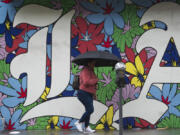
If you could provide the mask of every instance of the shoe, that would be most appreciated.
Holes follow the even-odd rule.
[[[78,121],[77,121],[74,123],[76,127],[79,132],[83,132],[82,123],[81,123]]]
[[[94,130],[93,130],[88,126],[89,127],[85,128],[84,133],[94,133],[96,131]]]

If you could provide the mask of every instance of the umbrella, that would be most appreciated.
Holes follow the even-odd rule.
[[[87,52],[83,54],[78,55],[72,62],[73,62],[79,65],[83,65],[87,66],[88,62],[93,60],[97,62],[96,63],[95,66],[98,67],[102,67],[115,66],[116,63],[120,61],[120,59],[116,56],[113,54],[106,51],[90,51],[88,52]]]

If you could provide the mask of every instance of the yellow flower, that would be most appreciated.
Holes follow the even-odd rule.
[[[100,121],[101,123],[96,126],[96,129],[102,129],[100,130],[105,129],[109,129],[113,130],[114,128],[113,126],[112,128],[113,116],[113,106],[110,106],[108,110],[104,116],[102,117]]]
[[[50,88],[46,87],[41,97],[43,100],[47,100],[47,95],[49,94]]]
[[[57,126],[59,119],[59,117],[58,116],[55,116],[51,117],[48,121],[49,125],[48,123],[48,127],[47,125],[46,129],[61,129]]]
[[[147,77],[148,76],[144,75],[144,68],[141,60],[139,56],[136,56],[135,61],[135,66],[133,63],[129,62],[126,63],[126,72],[128,72],[133,75],[134,75],[134,76],[131,81],[131,84],[134,85],[136,86],[134,87],[140,87],[144,84],[145,80]]]

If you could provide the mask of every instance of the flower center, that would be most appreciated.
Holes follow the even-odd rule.
[[[141,82],[145,82],[144,78],[142,74],[138,74],[138,77]]]
[[[83,38],[81,40],[85,41],[89,41],[93,39],[91,39],[91,34],[88,34],[88,31],[86,31],[86,34],[81,33],[81,34]]]
[[[107,48],[108,48],[112,47],[111,43],[112,43],[112,39],[111,42],[109,38],[108,36],[107,41],[104,40],[104,45],[101,46]]]
[[[18,98],[25,98],[27,95],[27,87],[24,92],[23,88],[21,88],[21,92],[17,92],[19,91],[16,92],[20,95],[19,96]]]
[[[103,8],[104,12],[105,10],[104,14],[110,14],[114,9],[113,7],[112,9],[112,4],[108,4],[108,1],[106,4],[106,8]]]
[[[164,104],[169,105],[171,103],[168,101],[168,97],[165,99],[163,95],[162,98],[163,103],[166,103]]]
[[[10,119],[8,124],[6,124],[6,128],[4,129],[10,130],[14,130],[15,128],[14,127],[15,123],[11,123],[11,121]]]

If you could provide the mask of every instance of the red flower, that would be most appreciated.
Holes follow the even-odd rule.
[[[20,95],[19,96],[18,98],[25,98],[27,95],[27,87],[24,92],[23,88],[21,88],[21,92],[17,92],[19,91],[16,92]]]
[[[76,25],[72,24],[72,37],[77,36],[75,35],[79,35],[78,47],[78,51],[79,49],[80,53],[84,53],[88,51],[95,51],[97,50],[96,45],[101,44],[101,42],[102,42],[104,38],[104,34],[101,33],[102,30],[104,25],[103,23],[99,25],[92,24],[88,24],[82,17],[77,17],[75,21],[76,23]]]
[[[136,120],[135,122],[135,126],[141,128],[147,128],[152,127],[150,128],[155,128],[155,125],[153,125],[144,120],[139,118],[140,123],[139,124]]]
[[[37,27],[29,25],[30,24],[21,24],[16,27],[23,30],[21,33],[22,34],[17,35],[13,41],[13,45],[12,48],[8,48],[10,47],[6,46],[6,51],[10,53],[11,52],[16,51],[16,55],[23,54],[21,53],[26,53],[27,51],[27,49],[21,48],[20,49],[19,44],[24,42],[23,36],[25,36],[25,33],[31,30],[33,30],[37,29]]]
[[[106,42],[104,39],[104,45],[103,43],[102,47],[109,48],[113,46],[111,44],[113,40],[110,41],[110,38],[108,37]]]
[[[1,2],[8,3],[12,2],[12,0],[11,0],[5,0]]]
[[[142,51],[138,54],[143,64],[145,70],[145,74],[148,75],[150,69],[154,61],[155,57],[156,56],[154,56],[149,59],[148,59],[146,50],[144,49],[142,50],[140,50]],[[128,48],[126,45],[125,52],[127,57],[130,62],[135,63],[135,57],[137,56],[133,50],[132,48]]]

